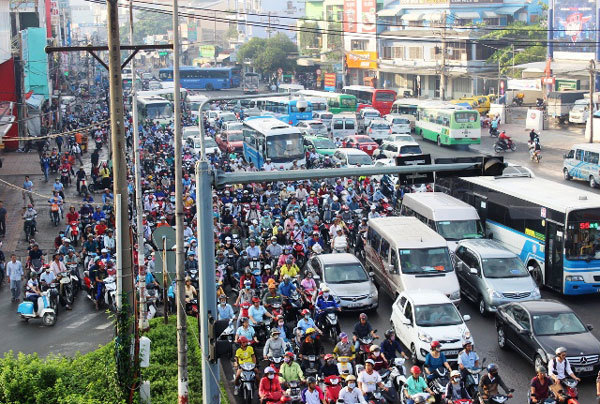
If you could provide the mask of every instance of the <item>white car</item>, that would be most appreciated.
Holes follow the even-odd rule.
[[[211,110],[206,112],[207,120],[210,126],[214,127],[216,126],[216,122],[218,118],[219,114],[219,111],[213,110]]]
[[[184,127],[182,130],[182,136],[183,140],[194,137],[198,137],[201,136],[200,130],[198,126],[187,126],[189,127]]]
[[[300,130],[303,135],[314,136],[321,136],[328,137],[328,130],[326,126],[322,121],[318,120],[306,120],[304,121],[299,121],[296,127]]]
[[[313,118],[316,119],[321,120],[326,127],[327,127],[328,131],[331,131],[331,127],[333,118],[333,114],[331,112],[325,111],[313,111]]]
[[[407,118],[401,115],[397,114],[389,114],[384,117],[391,125],[392,133],[404,134],[405,133],[410,134],[412,128],[411,121]]]
[[[413,357],[420,362],[424,362],[426,355],[431,351],[430,343],[437,340],[441,345],[441,350],[449,362],[456,362],[464,340],[474,343],[470,332],[465,322],[471,319],[469,315],[462,316],[449,298],[441,292],[436,290],[412,290],[401,292],[394,303],[392,309],[391,321],[398,337],[403,344],[411,350]]]
[[[218,119],[223,121],[223,123],[228,122],[239,122],[236,115],[234,113],[230,112],[220,112],[218,116]]]
[[[385,138],[384,141],[395,142],[416,142],[416,140],[409,134],[394,134],[394,133]]]
[[[365,134],[372,138],[372,139],[377,141],[381,141],[386,138],[391,134],[391,126],[389,122],[383,119],[372,119],[365,129]]]
[[[221,130],[222,132],[237,131],[241,131],[243,128],[243,123],[237,120],[235,121],[224,122],[222,127]]]
[[[205,137],[205,150],[206,154],[213,154],[219,156],[221,152],[216,142],[213,138],[209,137]],[[199,155],[201,152],[201,137],[191,137],[187,139],[188,145],[192,147],[194,153]]]
[[[369,155],[365,152],[361,150],[352,148],[340,148],[335,151],[333,158],[336,163],[340,163],[342,167],[350,167],[369,166],[373,165],[373,161]]]
[[[379,149],[379,153],[384,155],[388,158],[393,159],[397,157],[412,155],[418,155],[423,154],[419,144],[416,142],[405,142],[399,141],[397,142],[383,141]]]
[[[358,113],[358,126],[359,132],[366,130],[367,126],[370,124],[371,120],[381,118],[381,115],[379,111],[373,108],[362,108]]]

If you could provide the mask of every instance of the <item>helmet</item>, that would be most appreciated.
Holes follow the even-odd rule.
[[[487,367],[487,369],[488,373],[492,373],[493,374],[498,372],[498,368],[496,364],[492,363],[490,363]]]
[[[328,292],[330,292],[329,286],[328,288],[326,285],[322,285],[321,290],[323,293]]]
[[[394,329],[388,329],[384,334],[385,338],[390,338],[391,335],[396,333]]]
[[[440,342],[438,341],[432,341],[430,345],[431,347],[431,349],[438,348],[441,346]]]
[[[461,375],[460,371],[456,370],[454,370],[450,373],[450,377],[452,378],[456,377],[460,377]]]
[[[275,373],[274,367],[273,369],[271,366],[269,366],[265,368],[264,372],[265,374],[270,373]]]
[[[254,303],[260,302],[260,299],[257,297],[253,297],[252,300],[253,304]]]
[[[555,352],[556,355],[560,355],[560,354],[568,352],[566,351],[568,350],[564,347],[558,347]]]
[[[468,345],[472,345],[472,341],[468,340],[464,340],[462,344],[463,348],[467,346]]]
[[[367,317],[366,313],[360,313],[359,318],[361,319],[365,319],[366,321]]]
[[[341,339],[346,338],[348,338],[348,335],[344,332],[343,332],[339,334],[339,338]]]
[[[238,338],[238,342],[243,343],[248,343],[249,341],[245,336],[241,336]]]
[[[324,360],[326,361],[330,359],[332,359],[335,357],[331,354],[327,354],[324,356]]]
[[[421,371],[420,367],[415,365],[411,367],[410,372],[413,374],[417,374],[417,375],[421,373]]]
[[[373,359],[367,359],[365,362],[365,364],[370,363],[368,364],[375,365],[375,363]]]
[[[271,330],[271,335],[280,334],[281,334],[280,330],[276,328],[275,328]]]
[[[307,314],[310,314],[310,311],[307,309],[303,309],[301,313],[303,316]]]
[[[293,359],[294,359],[295,356],[293,352],[288,352],[284,355],[289,357]]]
[[[370,352],[372,352],[380,350],[380,347],[377,345],[372,345],[370,348]]]
[[[316,381],[315,377],[311,376],[309,376],[306,380],[308,384],[315,383],[316,383]]]
[[[306,330],[305,334],[308,335],[309,335],[316,332],[316,330],[312,327],[310,327]]]

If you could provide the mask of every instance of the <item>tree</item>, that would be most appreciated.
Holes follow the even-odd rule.
[[[286,71],[294,71],[295,59],[289,56],[297,54],[297,49],[295,44],[285,34],[278,34],[269,39],[253,38],[240,47],[238,54],[239,60],[248,60],[253,64],[251,65],[265,76],[270,76],[280,68]]]
[[[172,30],[172,19],[162,13],[150,11],[143,11],[135,12],[134,10],[134,44],[141,44],[146,36],[153,35],[166,35],[168,31]],[[121,42],[124,44],[129,44],[129,21],[126,24],[120,27]]]
[[[317,22],[304,21],[300,27],[300,31],[298,35],[299,49],[300,54],[305,55],[312,55],[314,52],[314,48],[319,48],[319,43],[320,35],[318,32],[319,28]]]

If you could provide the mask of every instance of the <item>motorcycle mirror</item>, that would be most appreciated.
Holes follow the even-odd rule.
[[[465,321],[469,321],[471,320],[471,316],[467,314],[466,313],[463,317],[464,322]]]

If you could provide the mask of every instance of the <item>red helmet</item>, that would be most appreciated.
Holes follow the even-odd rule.
[[[324,356],[324,360],[326,361],[330,359],[332,359],[335,357],[331,354],[327,354]]]
[[[303,316],[307,314],[310,314],[310,311],[307,309],[303,309],[301,313]]]
[[[241,343],[248,343],[249,341],[245,336],[241,336],[238,338],[238,342]]]
[[[414,366],[412,366],[410,370],[412,374],[416,374],[417,375],[421,373],[421,370],[418,365],[417,367],[416,365]]]
[[[431,344],[431,349],[438,348],[441,346],[440,342],[438,341],[432,341]]]
[[[253,297],[252,300],[253,303],[260,302],[260,299],[257,297]]]

